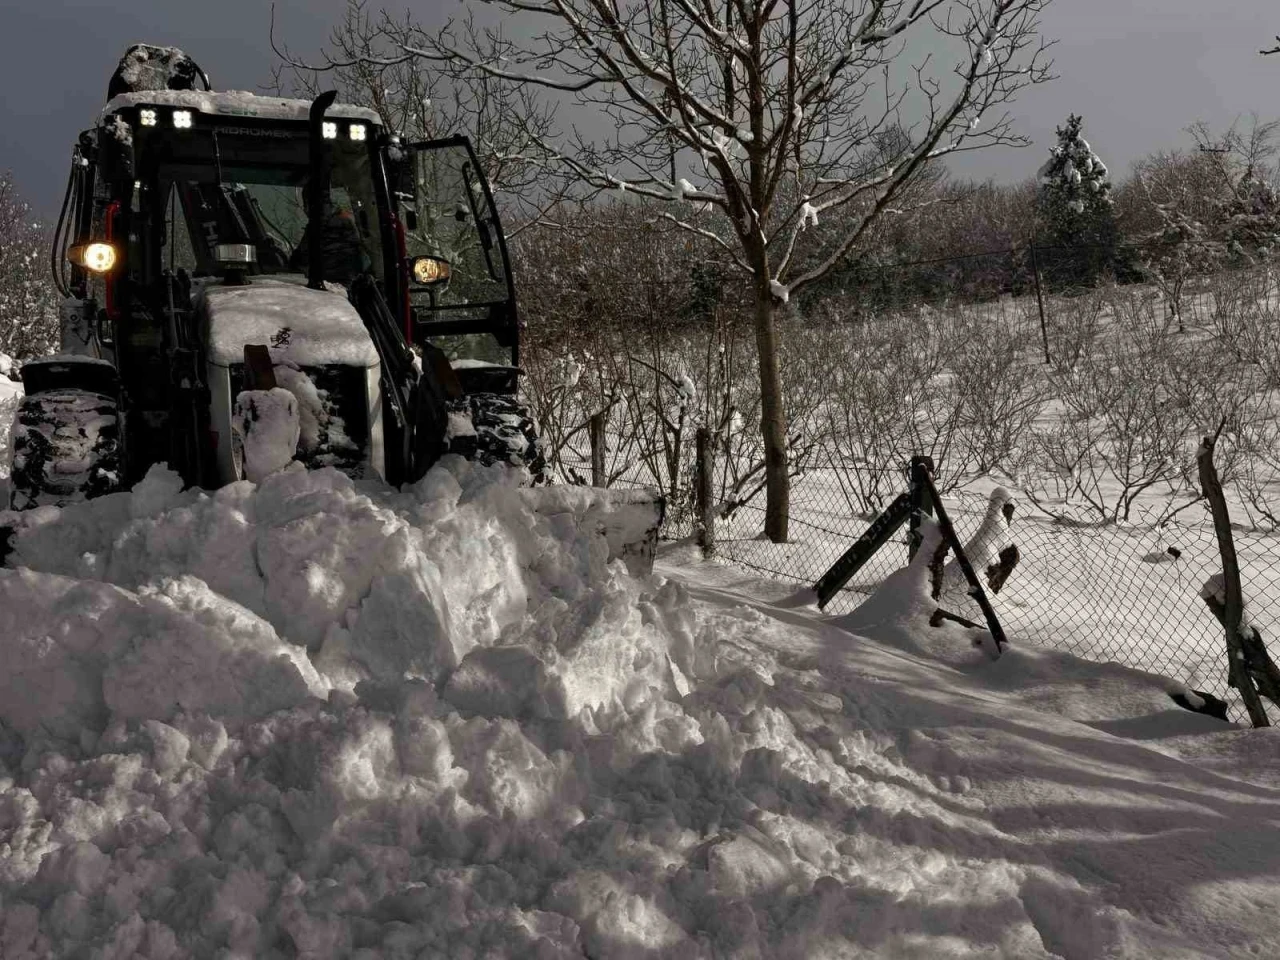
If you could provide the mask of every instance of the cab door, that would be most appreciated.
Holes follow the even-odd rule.
[[[404,226],[412,336],[416,342],[427,341],[440,348],[456,365],[472,363],[514,367],[517,361],[517,320],[513,282],[505,237],[489,184],[467,137],[411,143],[393,181],[397,215]]]

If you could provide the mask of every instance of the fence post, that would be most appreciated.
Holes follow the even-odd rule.
[[[713,499],[714,454],[710,430],[704,426],[699,426],[695,434],[697,459],[695,492],[697,515],[697,541],[705,558],[715,554],[715,506]]]
[[[1036,296],[1037,300],[1045,361],[1046,365],[1051,365],[1051,359],[1047,332],[1047,328],[1040,274],[1036,249],[1036,243],[1033,237],[1030,246],[1031,258]]]
[[[592,486],[599,488],[606,486],[605,453],[606,442],[605,433],[605,415],[603,411],[592,415],[589,421],[589,434],[591,461]]]
[[[1222,563],[1223,589],[1222,609],[1217,614],[1225,630],[1228,661],[1228,683],[1239,692],[1254,727],[1268,727],[1270,723],[1256,686],[1254,672],[1259,673],[1268,688],[1276,693],[1276,670],[1259,641],[1255,646],[1261,648],[1261,656],[1246,648],[1241,628],[1243,601],[1238,561],[1226,502],[1213,459],[1216,436],[1204,438],[1197,454],[1198,470],[1203,492],[1210,505]]]
[[[923,537],[919,531],[922,516],[933,516],[933,505],[925,479],[934,469],[934,463],[928,455],[913,456],[908,466],[909,484],[912,510],[909,521],[908,544],[909,561],[915,557]]]

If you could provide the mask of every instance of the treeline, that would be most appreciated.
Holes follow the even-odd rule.
[[[1156,284],[1176,315],[1189,284],[1223,269],[1266,263],[1280,250],[1280,174],[1276,162],[1278,124],[1256,120],[1215,135],[1203,123],[1189,127],[1190,146],[1143,156],[1116,184],[1081,135],[1080,119],[1073,116],[1059,132],[1059,140],[1036,176],[1011,185],[953,179],[940,169],[929,170],[895,208],[887,211],[857,252],[794,302],[800,315],[833,310],[845,315],[954,302],[976,302],[1032,292],[1037,273],[1045,292],[1071,294],[1107,281]],[[554,336],[567,324],[634,323],[639,315],[667,323],[705,315],[712,305],[727,303],[743,285],[742,274],[723,261],[722,250],[662,218],[662,210],[639,202],[618,201],[565,210],[522,232],[515,246],[523,309],[540,336]],[[814,224],[813,230],[837,234],[862,213],[855,209]]]

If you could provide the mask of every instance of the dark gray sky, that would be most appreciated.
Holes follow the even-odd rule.
[[[1267,120],[1280,116],[1280,55],[1263,59],[1256,52],[1280,32],[1280,4],[1275,0],[1053,0],[1043,18],[1044,34],[1055,39],[1056,82],[1027,91],[1014,106],[1019,130],[1036,140],[1031,149],[986,151],[961,158],[954,166],[965,175],[1011,181],[1034,174],[1057,126],[1073,110],[1085,116],[1085,136],[1118,178],[1139,155],[1187,144],[1182,128],[1199,118],[1219,129],[1254,110]],[[140,40],[184,47],[209,73],[217,89],[253,89],[268,81],[273,58],[268,41],[269,0],[92,0],[13,0],[3,15],[5,47],[0,63],[0,170],[11,169],[22,192],[40,212],[56,212],[75,135],[90,122],[104,100],[107,80],[127,45]],[[277,0],[277,18],[296,51],[318,50],[345,0]],[[424,0],[411,6],[426,20],[461,10],[460,0]]]

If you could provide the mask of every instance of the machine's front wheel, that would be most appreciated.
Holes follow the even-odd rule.
[[[502,463],[524,466],[529,470],[535,484],[546,480],[546,466],[536,422],[528,408],[511,395],[492,393],[474,393],[449,402],[448,452],[487,465]]]
[[[59,506],[108,494],[121,488],[124,478],[119,409],[116,400],[101,393],[75,388],[58,388],[25,396],[20,400],[11,436],[12,455],[10,508],[20,510],[49,505]]]

